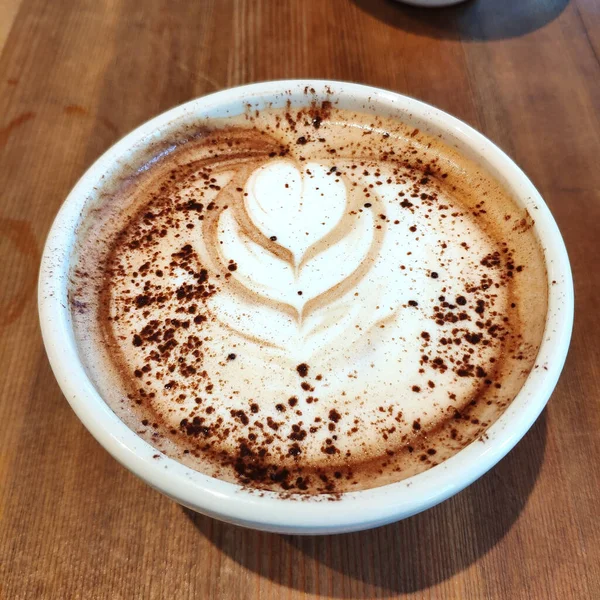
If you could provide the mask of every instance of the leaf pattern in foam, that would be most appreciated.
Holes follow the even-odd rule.
[[[297,317],[301,320],[308,304],[331,291],[357,271],[372,249],[375,229],[374,217],[370,211],[349,215],[347,192],[344,180],[328,167],[314,163],[307,164],[300,172],[291,161],[277,161],[275,165],[262,166],[252,174],[246,187],[245,207],[248,215],[267,240],[277,237],[277,244],[289,250],[289,260],[272,252],[246,234],[232,211],[223,211],[220,217],[218,232],[219,248],[225,263],[231,260],[238,266],[234,276],[246,289],[257,296],[257,301],[264,300],[292,307]]]

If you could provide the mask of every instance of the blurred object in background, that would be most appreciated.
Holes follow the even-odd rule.
[[[396,0],[396,1],[415,6],[430,7],[440,7],[454,5],[458,4],[466,0]]]

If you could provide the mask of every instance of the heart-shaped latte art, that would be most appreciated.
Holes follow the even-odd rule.
[[[290,250],[294,258],[294,267],[298,267],[308,249],[314,244],[325,237],[341,220],[347,205],[347,193],[343,181],[335,175],[335,171],[317,163],[310,163],[299,170],[292,161],[283,160],[271,162],[255,170],[252,174],[246,186],[245,208],[252,221],[267,238],[276,238],[278,244]]]
[[[236,268],[232,276],[258,299],[293,309],[297,317],[301,320],[307,306],[317,298],[321,298],[358,270],[373,247],[375,232],[374,218],[370,211],[365,211],[358,218],[356,211],[351,215],[352,202],[345,181],[334,167],[317,163],[309,163],[299,168],[291,160],[277,160],[257,168],[250,174],[244,189],[244,215],[256,230],[248,236],[247,225],[239,222],[239,212],[225,210],[220,215],[217,238],[223,262],[235,261]]]

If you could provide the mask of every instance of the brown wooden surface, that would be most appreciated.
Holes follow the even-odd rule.
[[[600,8],[599,0],[475,0],[453,9],[424,11],[381,0],[0,0],[0,368],[0,599],[259,598],[429,598],[433,599],[600,598],[600,366],[600,271],[597,265],[600,247]],[[483,479],[443,505],[403,522],[369,532],[325,538],[280,536],[247,531],[189,513],[147,487],[115,462],[85,431],[58,390],[43,350],[37,321],[35,293],[37,269],[44,237],[61,202],[86,167],[122,135],[149,118],[177,104],[224,87],[266,79],[307,77],[352,80],[400,91],[431,103],[470,123],[506,150],[526,170],[553,210],[571,255],[576,285],[576,324],[567,366],[546,411],[518,447]]]

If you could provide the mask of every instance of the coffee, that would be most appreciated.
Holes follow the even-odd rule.
[[[102,191],[82,218],[70,293],[75,334],[84,364],[102,396],[122,420],[157,449],[208,475],[262,489],[308,493],[333,493],[370,488],[401,480],[441,462],[484,433],[515,397],[533,366],[543,332],[548,301],[543,253],[532,229],[532,219],[489,173],[445,143],[394,118],[344,111],[327,102],[296,108],[249,110],[238,116],[189,124],[155,147],[143,148]]]

